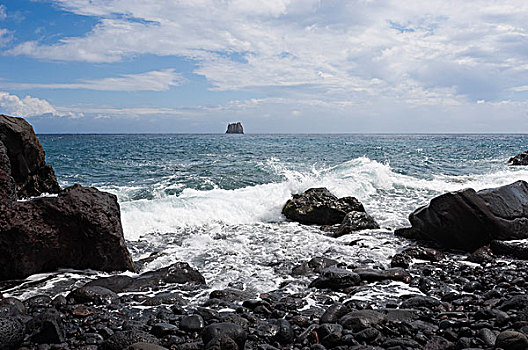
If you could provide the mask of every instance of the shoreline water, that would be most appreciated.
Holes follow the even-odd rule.
[[[217,138],[211,141],[200,136],[151,138],[143,135],[110,139],[105,136],[42,136],[48,160],[55,168],[62,186],[77,182],[117,194],[120,202],[127,244],[142,273],[157,271],[181,261],[188,263],[205,277],[207,286],[165,283],[149,291],[118,293],[119,299],[96,295],[85,301],[75,300],[69,293],[90,280],[98,280],[113,274],[70,270],[30,277],[23,286],[10,288],[5,296],[12,295],[26,301],[26,311],[39,313],[51,307],[65,315],[60,327],[68,333],[64,341],[70,348],[101,347],[116,333],[133,331],[167,347],[197,349],[206,345],[199,331],[184,328],[189,317],[202,320],[202,327],[223,321],[240,326],[248,336],[247,349],[264,344],[290,349],[317,346],[353,348],[361,344],[382,347],[421,348],[438,340],[459,347],[460,338],[468,338],[466,345],[492,348],[479,335],[480,329],[487,328],[495,338],[503,330],[523,331],[516,314],[522,309],[507,310],[508,321],[498,312],[490,318],[497,323],[473,328],[467,323],[479,317],[475,308],[492,307],[493,295],[478,299],[467,297],[491,289],[503,294],[496,305],[502,305],[522,291],[524,284],[513,279],[494,286],[501,269],[518,278],[524,277],[524,262],[510,259],[498,259],[483,265],[466,262],[467,254],[447,252],[447,259],[439,262],[416,261],[408,270],[412,283],[396,280],[364,281],[358,286],[338,291],[319,290],[309,286],[322,270],[310,268],[304,275],[291,274],[301,264],[323,258],[335,259],[339,267],[352,271],[357,268],[375,269],[379,273],[390,268],[390,257],[414,242],[392,235],[395,227],[406,226],[408,213],[440,193],[469,186],[481,189],[528,178],[528,170],[506,167],[504,155],[524,142],[525,138],[462,139],[462,145],[452,145],[453,137],[422,138],[407,140],[361,138],[339,137],[329,142],[326,137],[264,137],[255,145]],[[362,231],[338,238],[327,237],[319,228],[286,222],[279,211],[291,194],[316,186],[326,186],[338,196],[356,195],[383,228]],[[326,327],[320,320],[324,312],[343,304],[347,312],[376,309],[386,316],[375,315],[379,322],[355,329],[335,318]],[[411,319],[395,317],[392,311],[379,311],[399,307],[407,310],[408,303],[413,309]],[[109,332],[79,325],[86,316],[93,323],[113,330]],[[288,340],[279,332],[292,330]],[[325,331],[334,338],[322,341]],[[452,324],[440,323],[446,315]],[[426,324],[407,325],[419,319]],[[90,337],[77,332],[72,329],[83,329]],[[465,148],[479,141],[480,147]],[[115,315],[115,310],[126,311],[121,316]]]

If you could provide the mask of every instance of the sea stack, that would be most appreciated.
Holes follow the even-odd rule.
[[[227,129],[226,134],[244,134],[243,127],[240,121],[236,123],[232,123],[228,124],[228,128]]]

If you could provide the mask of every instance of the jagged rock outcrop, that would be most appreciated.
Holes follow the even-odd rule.
[[[45,164],[44,151],[30,125],[22,119],[1,115],[0,120],[0,216],[0,280],[22,278],[35,273],[52,271],[58,268],[94,269],[107,271],[122,270],[133,270],[133,265],[123,237],[119,206],[116,196],[92,188],[75,185],[64,190],[59,187],[51,166]],[[53,197],[40,197],[18,202],[17,198],[38,195],[45,192],[59,194]]]
[[[226,134],[243,134],[244,132],[242,124],[239,122],[235,123],[232,123],[228,124],[228,128],[227,129]]]
[[[324,227],[325,230],[330,232],[331,236],[338,237],[356,231],[366,229],[376,229],[380,227],[373,218],[365,212],[363,205],[354,197],[348,197],[338,198],[325,188],[311,188],[300,194],[294,194],[292,199],[288,200],[283,208],[282,213],[290,220],[304,224],[331,225],[340,225],[336,227]]]
[[[3,145],[0,149],[0,167],[6,171],[6,156],[10,163],[9,170],[15,184],[18,198],[37,196],[43,193],[57,193],[61,190],[51,166],[46,164],[45,159],[45,153],[43,148],[35,134],[31,125],[23,119],[4,115],[0,115],[0,141]]]
[[[496,188],[488,189],[477,192],[472,189],[466,189],[441,195],[432,199],[429,205],[416,209],[409,217],[412,227],[395,230],[395,234],[409,238],[436,242],[445,247],[465,250],[471,252],[489,243],[493,240],[510,240],[528,238],[528,184],[524,181],[518,181],[514,183]]]
[[[513,157],[512,157],[508,160],[508,164],[510,165],[517,166],[521,165],[523,166],[528,165],[528,151],[526,151],[524,152],[519,154]]]

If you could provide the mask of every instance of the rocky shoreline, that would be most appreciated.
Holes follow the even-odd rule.
[[[192,349],[428,349],[526,349],[528,345],[526,334],[528,330],[527,262],[498,256],[489,252],[478,264],[479,257],[466,254],[467,260],[460,260],[461,256],[430,249],[415,254],[408,268],[376,268],[341,264],[323,257],[304,262],[292,270],[291,276],[307,277],[313,281],[303,292],[291,293],[287,287],[257,295],[233,287],[214,291],[201,303],[195,304],[192,297],[206,289],[205,280],[198,271],[183,263],[133,277],[118,275],[94,280],[64,296],[50,297],[45,295],[37,296],[21,301],[14,298],[3,298],[0,302],[0,341],[4,348],[39,349]],[[373,287],[391,290],[394,283],[404,283],[417,292],[374,301],[354,299],[354,295]],[[418,250],[424,249],[414,246],[407,253]]]
[[[433,199],[429,205],[418,209],[410,215],[411,227],[397,230],[394,239],[406,243],[384,262],[343,258],[343,263],[321,256],[304,261],[285,272],[284,280],[276,290],[252,292],[235,283],[226,289],[210,291],[204,275],[184,261],[153,271],[142,272],[142,266],[159,256],[155,255],[132,263],[123,239],[117,201],[113,195],[77,185],[64,190],[58,186],[51,167],[45,164],[43,150],[29,124],[0,115],[0,189],[2,193],[0,231],[3,253],[2,279],[26,276],[36,272],[51,271],[59,267],[92,268],[107,271],[133,269],[142,273],[122,273],[93,279],[83,285],[62,290],[58,295],[39,295],[23,300],[5,295],[0,298],[0,349],[82,349],[86,350],[143,349],[230,349],[301,349],[305,350],[344,349],[528,349],[528,261],[528,243],[508,240],[528,238],[528,184],[522,181],[498,188],[476,192],[470,189],[446,194]],[[355,197],[338,198],[324,188],[315,188],[295,196],[284,205],[283,213],[289,220],[321,227],[321,235],[340,237],[360,230],[380,228]],[[385,291],[382,298],[364,298],[365,293],[375,289]],[[38,195],[44,192],[54,192],[56,196],[20,201],[24,197]],[[356,240],[344,244],[360,244]]]

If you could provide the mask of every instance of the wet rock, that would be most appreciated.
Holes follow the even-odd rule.
[[[508,160],[508,164],[512,166],[521,166],[528,165],[528,151],[526,151],[524,152],[512,157]]]
[[[136,277],[124,276],[120,275],[97,279],[86,284],[85,286],[99,286],[104,287],[116,293],[139,291],[143,291],[151,289],[157,286],[161,286],[170,283],[187,284],[205,284],[205,279],[199,272],[188,264],[183,262],[177,262],[167,267],[144,273]]]
[[[391,260],[391,267],[396,268],[394,267],[408,268],[412,262],[412,258],[408,255],[403,253],[396,253]]]
[[[7,168],[7,162],[4,155],[0,161],[1,169],[14,180],[16,187],[16,194],[18,198],[24,198],[34,196],[38,196],[43,193],[57,193],[61,190],[51,166],[47,165],[45,161],[45,153],[43,148],[35,134],[30,124],[22,118],[11,117],[4,115],[0,115],[0,143],[5,150],[4,152],[0,151],[6,155],[9,161],[9,168]]]
[[[365,211],[363,206],[355,197],[345,197],[339,199],[331,193],[325,188],[311,188],[301,194],[295,194],[292,199],[288,200],[281,212],[290,220],[305,224],[330,225],[341,224],[347,213],[354,211],[361,212]]]
[[[515,309],[513,310],[522,309],[528,306],[528,295],[522,294],[524,295],[516,295],[509,298],[500,305],[500,309],[505,311]]]
[[[0,348],[8,350],[9,349],[17,349],[22,342],[24,338],[24,334],[25,328],[23,323],[19,320],[15,318],[7,317],[2,317],[0,320]]]
[[[419,259],[428,261],[433,262],[437,262],[445,259],[445,254],[438,250],[426,247],[412,246],[414,247],[409,247],[403,250],[402,254],[403,253],[415,259]]]
[[[455,344],[452,342],[440,336],[433,336],[425,345],[424,350],[451,350],[455,349]]]
[[[523,350],[528,349],[528,339],[526,335],[522,333],[514,331],[503,331],[497,336],[495,344],[495,348],[500,348],[506,350]]]
[[[226,301],[231,302],[241,301],[254,298],[256,296],[252,293],[237,289],[228,288],[223,290],[215,290],[211,292],[209,297],[212,299],[218,299]]]
[[[40,198],[24,202],[17,202],[9,209],[0,213],[0,279],[9,279],[25,277],[35,273],[54,270],[60,267],[67,267],[79,269],[93,268],[99,270],[109,271],[133,269],[132,263],[124,241],[117,198],[113,195],[90,188],[75,185],[64,190],[56,197]]]
[[[52,319],[45,319],[39,321],[38,331],[32,335],[31,340],[36,343],[41,344],[58,344],[64,342],[64,332],[61,328],[56,320]]]
[[[486,346],[493,347],[495,344],[497,336],[489,329],[487,328],[483,328],[478,331],[478,338],[482,340]]]
[[[371,269],[367,268],[360,268],[352,270],[359,275],[361,280],[372,282],[386,280],[390,280],[401,281],[406,283],[410,282],[412,278],[408,272],[401,268],[392,268],[384,270]]]
[[[176,334],[178,330],[178,327],[174,325],[166,323],[157,323],[152,326],[151,333],[157,337],[162,338],[166,336]]]
[[[194,332],[198,332],[202,330],[203,329],[205,324],[203,318],[199,315],[193,315],[191,316],[183,317],[180,323],[180,328],[186,331]]]
[[[333,347],[339,344],[341,339],[343,335],[343,327],[339,324],[330,323],[326,323],[319,326],[315,331],[317,333],[319,341],[325,346],[329,347]]]
[[[441,301],[435,298],[427,296],[415,296],[407,299],[401,303],[400,308],[433,308],[437,306],[441,305]]]
[[[169,350],[166,348],[155,344],[142,342],[138,342],[138,343],[133,344],[128,347],[127,350]]]
[[[142,303],[142,305],[149,306],[155,306],[164,304],[169,305],[182,305],[186,304],[182,296],[178,293],[173,293],[167,292],[165,293],[161,293],[147,299]]]
[[[78,303],[84,303],[91,302],[95,304],[109,304],[119,299],[119,297],[116,293],[112,291],[107,288],[99,286],[83,286],[72,291],[68,296],[68,298],[72,298]]]
[[[320,324],[327,323],[336,323],[341,317],[345,315],[351,311],[346,305],[338,303],[331,305],[322,315],[320,319]]]
[[[396,230],[395,234],[409,238],[436,242],[445,247],[473,251],[488,244],[493,240],[508,240],[528,238],[528,185],[525,181],[518,181],[512,184],[496,188],[483,190],[477,192],[472,189],[468,189],[447,193],[432,199],[429,205],[420,208],[411,213],[409,217],[412,227]]]
[[[339,237],[356,231],[368,229],[379,229],[380,227],[378,223],[369,215],[365,212],[359,211],[354,211],[347,213],[341,224],[332,236]]]
[[[238,349],[244,349],[245,343],[247,338],[247,334],[241,326],[231,323],[214,323],[204,328],[201,335],[204,344],[207,344],[206,348],[210,349],[212,345],[208,344],[214,339],[218,340],[222,345],[223,341],[219,341],[226,338],[233,340],[238,347]],[[219,349],[224,349],[224,347],[220,347]],[[232,342],[227,341],[228,344]]]
[[[485,246],[478,249],[469,255],[467,259],[468,261],[481,264],[491,262],[495,260],[495,257],[492,251],[489,246]]]
[[[239,347],[235,341],[229,337],[224,335],[218,335],[213,338],[206,344],[205,345],[205,350],[235,350],[244,349]]]
[[[159,345],[159,341],[152,335],[146,332],[136,329],[124,331],[117,332],[109,338],[102,343],[102,350],[121,350],[126,348],[136,343],[149,343]]]
[[[5,298],[0,300],[0,317],[9,316],[13,316],[24,315],[26,312],[26,308],[24,304],[19,300],[15,298],[9,297],[10,298]]]
[[[365,342],[369,343],[373,341],[380,336],[380,331],[375,328],[369,327],[355,334],[354,335],[355,339],[361,342]]]
[[[360,276],[356,273],[348,270],[333,267],[323,270],[320,277],[313,281],[309,286],[321,289],[326,288],[336,290],[338,290],[358,285],[361,280]]]
[[[357,332],[370,327],[374,327],[384,321],[386,318],[384,314],[374,310],[359,310],[357,311],[353,311],[347,314],[341,318],[339,322],[345,329],[349,329],[355,332]]]
[[[282,344],[289,344],[294,342],[295,338],[293,330],[290,324],[287,320],[283,319],[277,319],[275,320],[270,320],[270,323],[276,326],[278,330],[275,336],[275,340]]]
[[[325,269],[329,267],[337,265],[338,261],[331,259],[323,257],[315,257],[309,261],[297,266],[292,269],[292,275],[306,275],[312,273],[320,273]]]
[[[511,242],[495,240],[490,243],[490,247],[493,253],[500,255],[504,255],[512,257],[517,259],[528,260],[528,244],[525,242]]]

